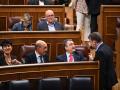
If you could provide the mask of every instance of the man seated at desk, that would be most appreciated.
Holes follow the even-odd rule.
[[[85,59],[84,55],[81,53],[80,54],[75,51],[75,47],[74,43],[72,39],[66,39],[65,41],[64,39],[64,44],[66,52],[62,55],[57,56],[56,59],[58,62],[71,62],[80,61],[84,61]]]
[[[47,43],[46,42],[41,40],[37,40],[35,44],[35,51],[28,54],[25,58],[25,62],[26,64],[39,63],[45,63],[49,61],[49,58],[47,54],[46,55],[47,49]]]
[[[39,31],[51,31],[64,30],[64,29],[63,25],[55,20],[54,12],[51,10],[47,10],[45,13],[45,20],[42,20],[39,22],[37,27]]]
[[[32,25],[31,16],[27,13],[26,12],[22,18],[21,18],[20,22],[17,23],[13,25],[12,30],[13,31],[32,31]]]

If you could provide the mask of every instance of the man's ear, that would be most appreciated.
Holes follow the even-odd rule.
[[[65,46],[65,51],[67,48],[67,46]]]

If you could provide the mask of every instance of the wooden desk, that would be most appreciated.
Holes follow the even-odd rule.
[[[9,66],[4,66],[0,67],[0,81],[16,80],[29,79],[43,78],[52,77],[65,77],[69,78],[77,76],[84,76],[91,77],[92,79],[94,90],[99,90],[99,64],[98,62],[88,61],[90,62],[86,61],[86,62],[84,61],[80,61],[82,62],[67,63],[63,62],[59,63],[52,63],[36,64],[21,65]]]
[[[63,5],[48,5],[44,6],[32,5],[13,5],[15,6],[11,5],[4,5],[2,6],[1,4],[0,9],[0,31],[4,31],[8,30],[8,17],[20,16],[24,16],[22,15],[27,12],[28,13],[31,15],[32,19],[32,24],[33,22],[32,26],[33,28],[31,29],[36,30],[37,30],[37,25],[39,18],[43,18],[45,15],[45,11],[49,9],[53,10],[55,14],[55,18],[56,16],[59,20],[59,22],[61,22],[64,26],[64,19],[65,15],[64,17],[65,10],[65,6]]]
[[[31,32],[27,31],[26,32],[24,31],[19,32],[21,31],[16,32],[18,31],[1,31],[0,34],[0,41],[4,39],[10,39],[13,43],[14,47],[13,52],[13,54],[18,56],[19,60],[20,58],[20,49],[21,45],[28,45],[35,44],[36,40],[40,40],[39,39],[46,41],[48,45],[49,49],[49,53],[50,61],[55,60],[56,56],[60,54],[64,53],[64,47],[63,43],[64,39],[74,39],[72,40],[76,43],[74,44],[79,44],[81,43],[81,39],[80,32],[78,31],[61,31],[51,32],[43,31],[45,32],[39,31],[29,31]]]

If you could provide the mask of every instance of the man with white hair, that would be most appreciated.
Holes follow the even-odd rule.
[[[35,44],[35,51],[29,54],[25,57],[25,62],[26,64],[37,63],[44,63],[48,62],[48,58],[49,60],[47,53],[46,55],[47,49],[47,43],[45,41],[41,40],[37,40]]]

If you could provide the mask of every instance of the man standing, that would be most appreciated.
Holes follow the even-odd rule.
[[[25,57],[25,62],[26,64],[37,63],[45,63],[49,61],[48,58],[49,60],[47,53],[46,55],[47,49],[47,43],[41,40],[37,40],[39,41],[36,41],[35,46],[35,51],[29,54]]]
[[[93,32],[97,32],[98,30],[97,16],[100,14],[100,10],[101,0],[86,0],[87,5],[88,7],[88,11],[90,12],[88,12],[91,16],[91,24],[90,22],[91,34]]]
[[[100,88],[99,90],[112,90],[112,86],[116,84],[118,82],[117,80],[116,73],[114,68],[113,59],[113,52],[111,48],[107,45],[103,43],[101,35],[97,32],[94,32],[90,34],[88,38],[89,38],[90,42],[90,46],[95,49],[96,49],[96,54],[94,60],[99,60],[100,62],[100,77],[99,81],[100,80],[99,84]]]

